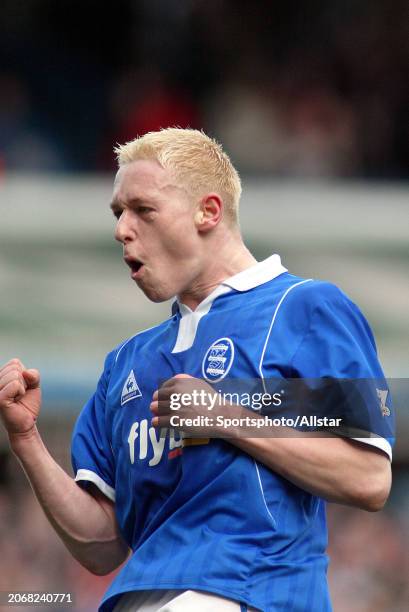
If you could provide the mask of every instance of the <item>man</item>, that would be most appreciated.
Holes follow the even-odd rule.
[[[390,490],[390,436],[349,438],[290,436],[215,438],[221,427],[210,425],[206,432],[212,439],[184,439],[170,424],[170,396],[195,376],[216,384],[226,379],[311,378],[383,379],[371,333],[358,308],[339,290],[330,284],[295,277],[287,272],[276,255],[258,264],[242,242],[238,222],[238,206],[241,190],[238,174],[219,145],[196,130],[169,129],[145,135],[117,149],[119,164],[111,207],[117,220],[115,236],[123,245],[124,259],[136,284],[155,303],[177,296],[171,318],[131,338],[109,354],[95,393],[82,411],[74,431],[72,449],[75,481],[56,464],[44,446],[35,424],[41,404],[38,372],[13,359],[0,370],[0,410],[14,453],[18,457],[51,524],[80,563],[96,574],[108,573],[130,556],[105,596],[100,610],[180,611],[185,610],[252,610],[275,611],[330,610],[326,579],[326,531],[323,499],[377,511],[383,506]],[[203,416],[207,407],[185,408],[183,414]]]

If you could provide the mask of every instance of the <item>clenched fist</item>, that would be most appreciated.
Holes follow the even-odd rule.
[[[40,410],[41,402],[40,377],[39,372],[34,369],[26,369],[19,359],[12,359],[0,369],[0,416],[9,434],[23,434],[28,432],[34,427]]]

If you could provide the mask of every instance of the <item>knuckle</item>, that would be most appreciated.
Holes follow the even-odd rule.
[[[6,379],[5,384],[6,385],[9,383],[17,383],[22,384],[23,382],[23,378],[21,374],[18,370],[14,370],[9,373],[9,374]]]
[[[9,387],[10,391],[18,391],[22,390],[22,386],[23,388],[21,381],[17,378],[16,378],[10,382]]]
[[[25,389],[23,385],[16,379],[8,383],[6,387],[2,390],[1,397],[2,401],[9,401],[19,395],[23,396],[25,393]]]

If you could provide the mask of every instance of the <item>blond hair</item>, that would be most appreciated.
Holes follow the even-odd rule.
[[[212,191],[217,193],[222,197],[225,207],[226,217],[236,223],[238,219],[238,207],[241,194],[241,182],[238,173],[219,143],[207,136],[204,132],[195,129],[168,128],[154,132],[150,132],[123,145],[118,145],[114,150],[116,154],[119,167],[125,164],[142,159],[157,160],[163,168],[169,170],[174,178],[191,194],[200,197]]]

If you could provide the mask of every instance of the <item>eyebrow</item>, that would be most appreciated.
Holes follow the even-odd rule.
[[[121,209],[122,207],[120,203],[116,200],[112,200],[109,206],[112,211],[115,212]]]
[[[111,201],[110,206],[111,210],[115,211],[123,208],[124,206],[122,203],[115,199]],[[136,198],[132,198],[129,202],[130,205],[137,205],[142,203],[143,202],[141,198],[134,197]]]

